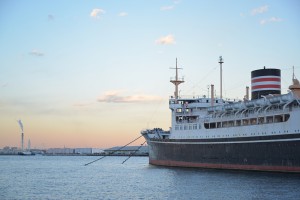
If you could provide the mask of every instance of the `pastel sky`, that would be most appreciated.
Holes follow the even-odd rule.
[[[103,148],[125,144],[139,136],[141,129],[159,127],[168,129],[170,125],[170,112],[168,108],[168,98],[173,94],[174,88],[169,81],[175,72],[169,68],[175,67],[175,59],[178,58],[178,65],[184,69],[179,72],[186,82],[180,86],[180,95],[207,95],[207,85],[214,84],[218,96],[220,89],[218,57],[223,55],[223,95],[227,98],[243,98],[246,86],[250,86],[251,71],[265,66],[282,69],[282,93],[286,92],[291,81],[293,65],[296,73],[300,78],[300,1],[296,0],[226,0],[213,1],[199,0],[146,0],[50,1],[29,0],[25,1],[3,0],[0,3],[0,148],[6,146],[20,146],[20,138],[21,132],[17,120],[22,119],[26,141],[30,138],[32,147],[42,148],[59,147],[92,147]],[[136,143],[142,143],[143,139]]]

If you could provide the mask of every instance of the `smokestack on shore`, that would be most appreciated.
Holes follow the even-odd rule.
[[[21,148],[23,152],[24,149],[24,136],[23,125],[21,120],[19,120],[17,121],[19,125],[22,132],[21,135]]]

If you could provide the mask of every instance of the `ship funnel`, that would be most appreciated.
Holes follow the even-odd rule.
[[[251,72],[251,85],[252,95],[251,99],[258,99],[264,96],[271,94],[281,94],[281,73],[280,69],[275,69],[273,68],[267,69],[264,67],[263,69],[255,70]]]

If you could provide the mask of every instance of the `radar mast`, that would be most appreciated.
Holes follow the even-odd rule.
[[[178,85],[184,82],[184,79],[182,78],[178,78],[178,69],[182,69],[183,68],[178,68],[177,63],[177,57],[176,59],[176,67],[174,68],[169,68],[171,69],[175,69],[176,71],[176,73],[175,78],[171,78],[170,82],[174,84],[175,85],[175,89],[174,94],[175,99],[178,99]]]

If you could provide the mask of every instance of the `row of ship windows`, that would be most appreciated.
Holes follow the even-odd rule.
[[[288,121],[288,120],[290,116],[289,114],[286,114],[282,115],[276,115],[272,116],[262,117],[247,119],[238,120],[226,121],[218,122],[204,123],[204,128],[207,129],[221,128],[230,127],[242,126],[253,125],[264,124],[277,123],[284,122]]]
[[[200,139],[205,138],[203,139],[208,138],[220,138],[233,137],[248,136],[248,135],[255,136],[260,136],[267,135],[267,133],[265,132],[258,133],[260,132],[256,133],[246,134],[240,134],[226,135],[228,134],[224,135],[208,135],[202,136],[204,135],[196,136],[179,136],[180,139]],[[280,132],[273,131],[272,133],[271,131],[271,134],[275,134],[279,133],[279,134],[282,132],[278,131]],[[295,130],[295,133],[300,133],[300,130]],[[289,133],[289,131],[287,130],[282,133]]]
[[[175,130],[194,130],[201,129],[201,124],[197,125],[199,124],[187,124],[185,125],[177,125],[175,126]]]
[[[277,123],[284,122],[288,121],[288,120],[290,116],[289,114],[284,114],[286,115],[278,115],[272,116],[262,117],[247,119],[231,121],[216,122],[208,123],[204,123],[204,128],[207,129],[221,128],[230,127],[242,126],[253,125],[271,123]],[[175,130],[194,130],[201,129],[201,124],[186,124],[184,125],[177,125],[175,126]],[[197,121],[194,119],[192,120],[188,120],[189,122],[193,121]],[[178,123],[182,122],[181,121],[181,119],[176,122]],[[186,122],[186,120],[182,120],[185,122]]]

